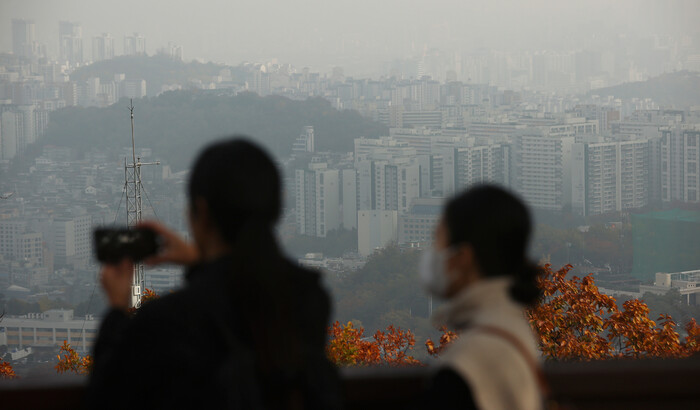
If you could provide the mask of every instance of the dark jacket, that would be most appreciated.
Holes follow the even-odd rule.
[[[275,276],[261,279],[252,274],[237,274],[235,260],[229,257],[195,267],[187,272],[185,288],[144,304],[132,318],[117,310],[109,312],[103,322],[94,349],[94,366],[85,403],[90,408],[272,408],[337,408],[339,395],[336,371],[326,358],[324,351],[330,304],[328,296],[319,283],[319,274],[299,268],[280,257]]]

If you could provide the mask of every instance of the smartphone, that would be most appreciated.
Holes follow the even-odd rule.
[[[160,248],[160,242],[159,237],[154,230],[146,228],[134,228],[118,227],[116,228],[98,228],[94,230],[93,235],[97,260],[102,263],[111,264],[115,264],[126,258],[130,259],[134,262],[139,262],[157,253]]]

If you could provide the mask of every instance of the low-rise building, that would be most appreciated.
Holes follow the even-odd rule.
[[[661,295],[665,294],[672,289],[677,289],[687,304],[696,306],[700,305],[700,270],[689,271],[670,273],[656,273],[653,285],[640,285],[640,292],[642,295],[647,292]]]
[[[86,317],[74,317],[74,310],[53,309],[42,313],[32,313],[20,316],[5,316],[0,324],[0,331],[5,331],[6,345],[10,348],[23,348],[33,346],[61,346],[65,340],[77,350],[84,352],[90,351],[96,339],[100,322],[90,315]]]

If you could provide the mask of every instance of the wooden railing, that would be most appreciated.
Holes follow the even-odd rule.
[[[549,363],[544,367],[555,400],[565,408],[576,409],[691,409],[700,408],[700,358],[679,360],[634,360],[579,363]],[[341,371],[347,410],[397,409],[415,408],[430,369],[422,368],[350,368]],[[45,381],[31,379],[0,382],[0,408],[4,410],[17,408],[47,410],[72,409],[79,408],[84,388],[84,379],[79,377],[64,376]]]

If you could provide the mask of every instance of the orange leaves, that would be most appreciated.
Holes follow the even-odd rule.
[[[427,350],[430,355],[434,357],[438,357],[446,347],[459,337],[455,332],[448,330],[446,326],[442,326],[440,329],[443,333],[439,341],[439,346],[435,346],[434,342],[430,339],[427,340],[425,344]]]
[[[60,349],[58,357],[59,361],[55,368],[58,373],[71,372],[79,374],[88,374],[92,366],[92,358],[88,355],[81,357],[70,345],[66,340],[64,342]]]
[[[687,353],[689,355],[700,353],[700,327],[697,323],[695,319],[691,319],[691,321],[686,324],[685,328],[687,335],[684,341],[684,345]]]
[[[527,311],[528,319],[535,330],[538,343],[545,357],[553,359],[568,359],[581,360],[602,359],[608,357],[609,341],[600,335],[605,331],[604,315],[617,310],[614,298],[599,293],[591,274],[583,278],[573,277],[567,280],[566,275],[572,267],[567,265],[557,271],[552,271],[550,265],[545,265],[541,275],[538,279],[538,283],[544,294],[539,304]]]
[[[0,361],[0,380],[5,379],[13,379],[18,377],[15,373],[12,367],[8,362]]]
[[[151,301],[159,298],[159,295],[153,290],[146,288],[143,293],[142,295],[141,302],[143,303]]]
[[[87,374],[89,373],[93,363],[92,357],[88,355],[81,357],[65,340],[60,349],[58,357],[59,361],[54,368],[55,368],[58,373],[71,372],[79,374]],[[155,299],[159,297],[156,292],[150,289],[145,289],[142,296],[142,304]],[[129,309],[129,313],[133,313],[138,309],[133,308]]]
[[[658,324],[649,318],[649,307],[641,300],[630,300],[625,302],[620,310],[617,306],[614,298],[601,294],[598,290],[591,274],[581,279],[575,276],[570,279],[565,278],[572,267],[568,264],[555,272],[551,270],[551,265],[546,265],[538,282],[543,291],[543,297],[538,305],[528,310],[527,314],[531,325],[535,331],[540,348],[546,358],[557,360],[583,360],[604,359],[618,357],[632,358],[641,357],[660,357],[664,358],[685,357],[699,350],[700,328],[693,319],[685,328],[688,335],[682,342],[676,329],[677,325],[670,316],[662,315]]]
[[[408,355],[408,351],[413,349],[415,338],[410,330],[404,330],[390,326],[384,331],[377,331],[372,338],[364,337],[364,328],[355,328],[351,321],[342,326],[337,320],[332,326],[328,328],[329,340],[326,346],[326,353],[330,361],[339,366],[361,366],[382,364],[395,365],[405,365],[420,364],[420,362]]]

